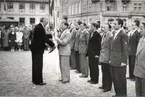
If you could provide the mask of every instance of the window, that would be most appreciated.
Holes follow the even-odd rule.
[[[30,23],[31,25],[35,24],[35,18],[30,18]]]
[[[8,12],[13,12],[13,3],[9,2],[11,3],[7,3],[7,8]]]
[[[143,5],[140,3],[134,3],[134,11],[142,11]]]
[[[138,10],[137,9],[137,7],[134,7],[134,11]]]
[[[21,24],[25,24],[25,18],[19,18],[19,23]]]
[[[108,4],[107,7],[107,11],[111,11],[111,4]]]
[[[34,3],[30,3],[30,12],[35,12],[35,4]]]
[[[19,10],[20,12],[24,12],[25,10],[25,3],[20,3],[19,6]]]
[[[127,11],[127,4],[123,4],[123,11]]]
[[[45,4],[40,4],[40,12],[45,12]]]
[[[7,17],[10,19],[14,19],[14,17]]]

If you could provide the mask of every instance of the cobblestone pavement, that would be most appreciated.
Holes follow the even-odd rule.
[[[26,52],[22,51],[20,52],[0,52],[0,96],[16,96],[18,97],[23,96],[23,97],[27,96],[50,97],[112,97],[110,96],[114,95],[114,89],[111,90],[111,92],[103,93],[103,91],[97,88],[102,85],[101,84],[101,69],[100,72],[100,79],[99,84],[95,85],[92,85],[86,82],[90,78],[79,78],[79,75],[81,74],[76,74],[74,71],[76,70],[71,70],[71,79],[70,83],[66,84],[62,84],[57,80],[59,79],[58,68],[56,68],[58,64],[58,60],[57,51],[52,52],[54,53],[49,54],[46,52],[44,53],[44,57],[43,76],[44,82],[48,83],[44,86],[35,86],[31,81],[31,55],[30,51]],[[135,94],[135,83],[129,80],[127,82],[128,96],[134,96]]]

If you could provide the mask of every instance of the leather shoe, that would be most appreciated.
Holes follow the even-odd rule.
[[[34,85],[40,85],[43,86],[41,85],[46,85],[46,83],[41,83],[37,84]]]
[[[78,77],[82,78],[87,78],[89,76],[84,75],[82,75]]]
[[[104,89],[103,92],[107,92],[111,90],[108,90]]]
[[[62,81],[63,84],[69,83],[69,81]]]
[[[105,89],[103,87],[99,87],[99,89]]]

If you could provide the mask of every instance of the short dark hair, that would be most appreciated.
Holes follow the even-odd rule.
[[[69,24],[66,22],[63,23],[63,24],[68,27],[69,27]]]
[[[91,23],[91,25],[93,25],[97,30],[99,28],[99,24],[95,23]]]
[[[64,18],[67,22],[68,18],[66,15],[65,15],[63,15],[63,20]]]
[[[111,29],[112,27],[108,22],[108,28]]]
[[[136,19],[137,20],[134,20],[135,25],[138,27],[140,26],[140,21]]]
[[[115,19],[117,20],[119,25],[121,25],[122,28],[124,23],[122,19]]]
[[[86,23],[82,23],[84,27],[85,26],[86,28],[87,24]]]
[[[78,21],[77,24],[80,25],[83,23],[80,21]]]

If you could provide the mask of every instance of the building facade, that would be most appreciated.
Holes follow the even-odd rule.
[[[17,21],[19,21],[19,23],[25,25],[36,24],[40,22],[40,18],[44,17],[48,17],[49,15],[49,0],[5,0],[5,3],[4,0],[0,0],[0,18],[8,18],[13,19]]]
[[[63,2],[61,8],[62,6],[61,10],[63,14],[68,15],[69,21],[70,22],[75,22],[79,20],[82,20],[80,21],[88,23],[95,22],[100,22],[101,26],[102,25],[105,23],[110,22],[110,20],[115,19],[116,19],[120,18],[124,20],[126,26],[131,25],[132,21],[135,21],[133,20],[137,19],[141,21],[144,21],[145,19],[145,0],[61,0],[59,1]]]

